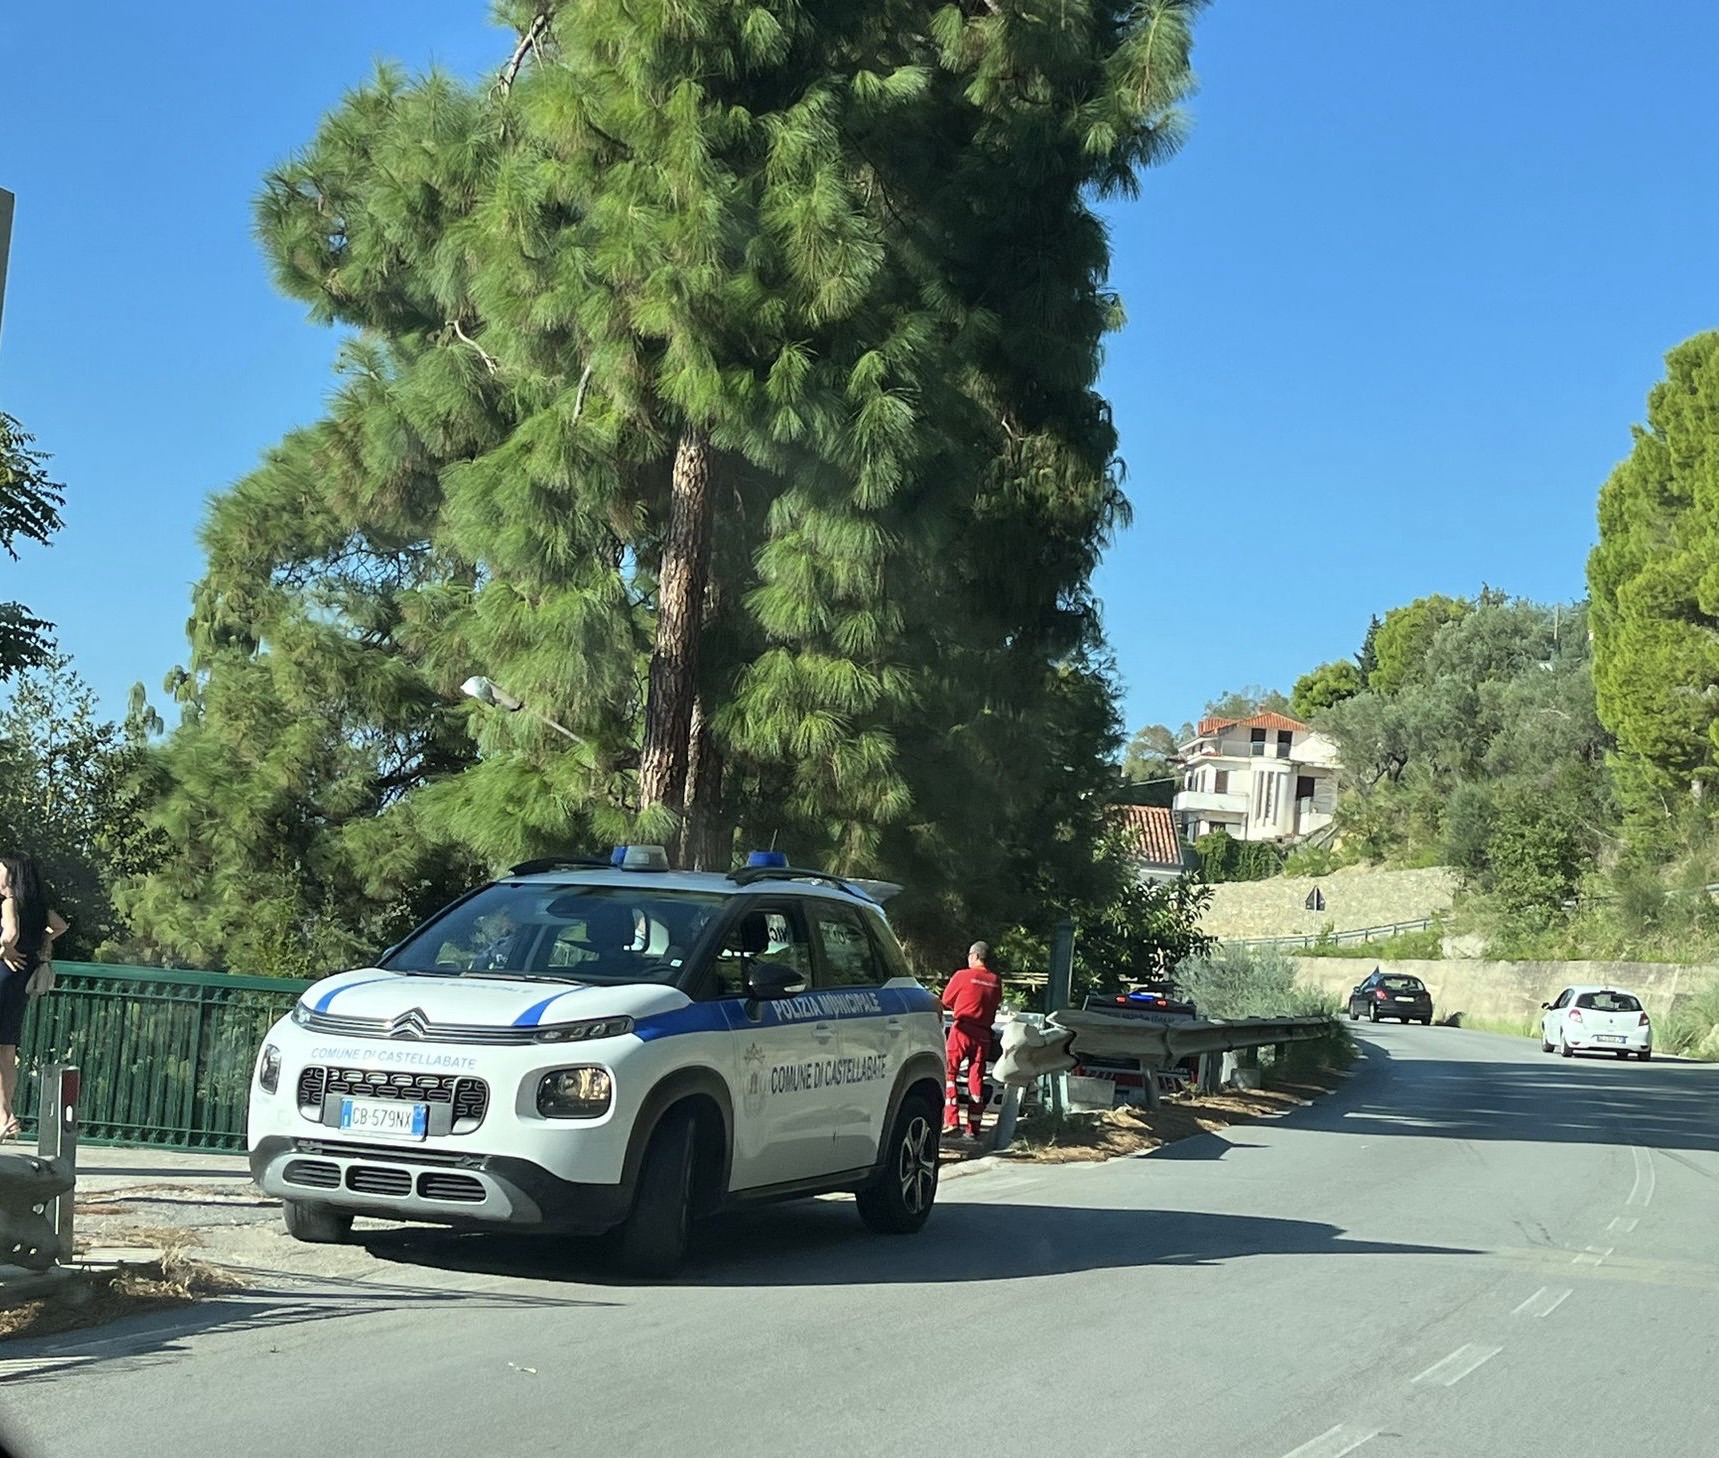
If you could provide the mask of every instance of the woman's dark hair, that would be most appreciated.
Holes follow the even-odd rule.
[[[47,930],[49,905],[46,887],[34,857],[22,853],[0,856],[0,861],[6,868],[10,893],[15,900],[20,950],[33,954],[40,951]]]

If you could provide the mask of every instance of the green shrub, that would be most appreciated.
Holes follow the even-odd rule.
[[[1201,1016],[1223,1018],[1289,1016],[1298,1004],[1306,1005],[1307,994],[1296,986],[1296,968],[1288,956],[1275,948],[1252,948],[1231,944],[1206,955],[1186,958],[1177,970],[1176,981],[1185,994],[1195,1002]]]
[[[1281,853],[1270,843],[1238,840],[1221,829],[1199,838],[1194,844],[1203,879],[1209,883],[1263,880],[1277,875],[1284,869]]]

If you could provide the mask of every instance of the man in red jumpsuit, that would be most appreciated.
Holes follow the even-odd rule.
[[[995,1017],[1001,1002],[1001,979],[987,965],[989,946],[982,941],[974,943],[969,951],[967,966],[954,973],[942,993],[942,1004],[953,1013],[953,1025],[947,1039],[948,1074],[944,1132],[955,1132],[959,1127],[959,1086],[962,1063],[967,1063],[968,1096],[967,1133],[977,1138],[984,1106],[985,1068]]]

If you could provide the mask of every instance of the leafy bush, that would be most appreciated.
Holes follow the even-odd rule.
[[[1402,932],[1379,941],[1338,943],[1326,932],[1306,951],[1304,955],[1377,960],[1412,960],[1438,959],[1442,957],[1443,930],[1437,923],[1422,930]]]
[[[1203,879],[1209,883],[1263,880],[1278,875],[1283,869],[1281,853],[1270,843],[1238,840],[1220,829],[1199,838],[1194,844]]]
[[[1177,970],[1176,981],[1186,996],[1194,1000],[1202,1016],[1222,1018],[1293,1015],[1309,1004],[1310,993],[1296,987],[1296,969],[1291,959],[1278,949],[1230,945],[1221,946],[1203,956],[1188,957]]]

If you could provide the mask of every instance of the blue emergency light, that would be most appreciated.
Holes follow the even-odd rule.
[[[770,850],[753,850],[748,853],[746,865],[750,868],[787,868],[789,863],[785,852]]]

